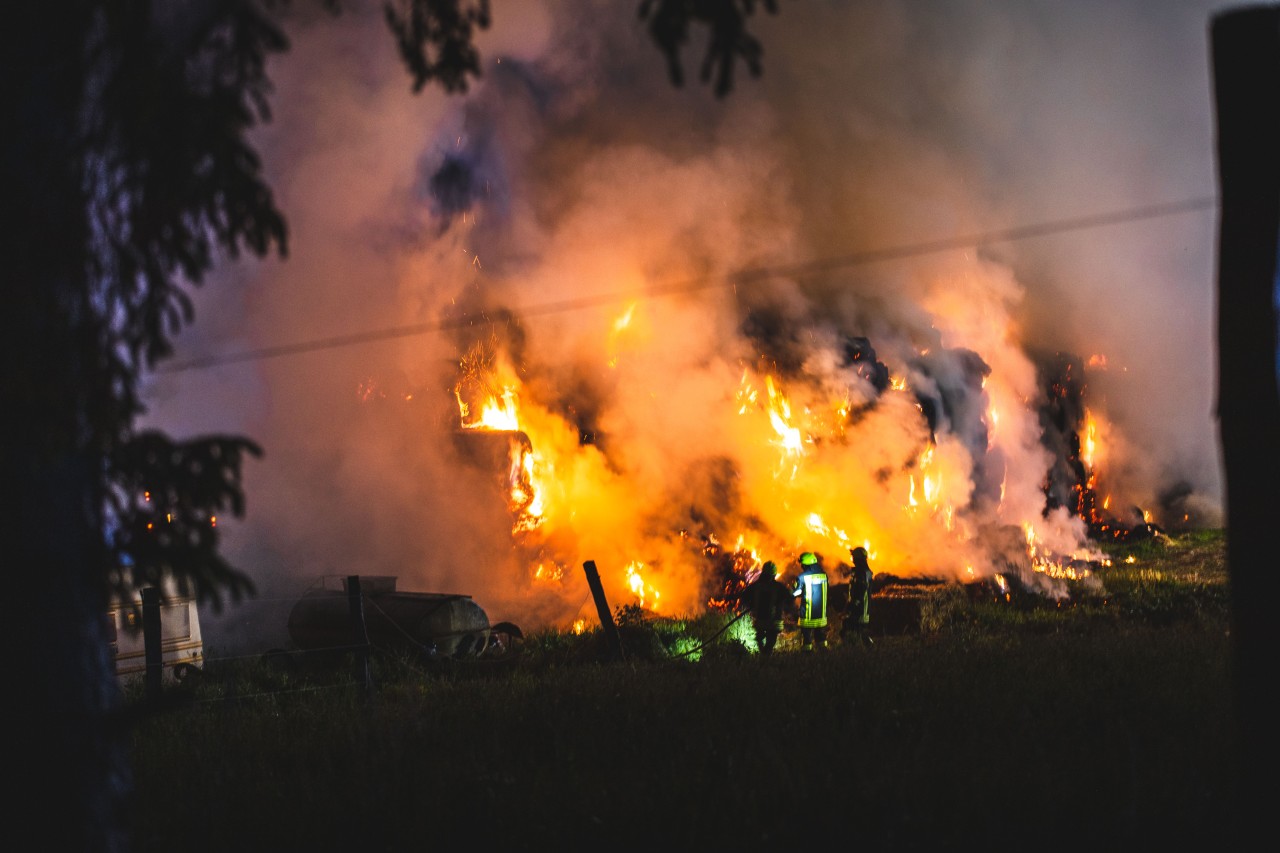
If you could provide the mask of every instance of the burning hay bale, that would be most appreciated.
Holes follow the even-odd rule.
[[[923,616],[928,600],[948,586],[942,579],[928,577],[904,578],[886,574],[876,576],[873,581],[870,608],[870,629],[872,633],[882,635],[914,634],[921,632]]]
[[[532,452],[532,445],[527,433],[517,430],[495,430],[464,429],[453,432],[454,444],[464,462],[487,472],[504,471],[518,464],[526,454]]]

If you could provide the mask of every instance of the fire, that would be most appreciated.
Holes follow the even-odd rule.
[[[941,481],[941,475],[932,475],[929,471],[933,458],[934,449],[932,445],[923,451],[917,461],[917,465],[921,470],[920,481],[923,501],[930,506],[936,506],[939,500]],[[916,497],[916,474],[911,474],[910,479],[910,488],[907,505],[912,508],[917,508],[920,504]]]
[[[753,408],[758,396],[758,392],[750,382],[748,372],[744,371],[741,378],[737,394],[737,398],[739,402],[738,414],[744,415]]]
[[[617,369],[619,362],[619,357],[617,351],[618,340],[632,325],[638,303],[632,303],[627,308],[624,313],[615,319],[611,325],[609,337],[609,346],[610,354],[607,363],[610,368]]]
[[[645,567],[644,562],[634,561],[626,567],[626,581],[627,585],[635,596],[639,605],[655,611],[658,609],[658,601],[660,597],[660,593],[645,581],[642,576],[642,571]]]
[[[837,527],[828,526],[823,520],[819,513],[810,513],[806,521],[809,530],[821,537],[825,538],[834,539],[844,547],[848,547],[849,537],[845,531]]]
[[[521,449],[512,451],[512,469],[515,474],[512,478],[511,495],[513,505],[517,510],[517,516],[514,528],[517,532],[530,531],[541,525],[544,519],[544,490],[538,487],[538,479],[540,458],[538,452]]]
[[[949,531],[954,529],[955,506],[945,498],[943,489],[944,475],[935,462],[936,445],[930,444],[920,453],[915,462],[915,468],[919,473],[913,472],[908,476],[905,509],[913,513],[926,506],[930,514],[940,519],[945,529]]]
[[[981,427],[982,450],[1000,450],[1002,442],[1024,442],[1037,425],[1030,388],[1009,386],[998,373],[968,376],[966,410],[949,411],[913,385],[923,373],[915,366],[884,374],[876,391],[869,390],[873,354],[859,362],[854,382],[815,381],[803,371],[782,373],[771,363],[725,359],[715,379],[686,386],[680,373],[664,374],[637,349],[621,364],[616,358],[618,335],[635,333],[636,305],[597,328],[595,363],[610,392],[631,406],[603,425],[566,405],[555,382],[526,382],[500,345],[477,346],[461,359],[454,392],[461,431],[512,433],[507,485],[514,559],[529,580],[580,609],[582,596],[569,592],[579,577],[569,568],[589,559],[597,564],[611,605],[684,613],[728,606],[732,594],[754,578],[765,560],[774,560],[785,575],[802,551],[814,551],[838,578],[852,546],[862,541],[878,574],[942,574],[967,581],[992,576],[1008,567],[1003,539],[998,550],[983,547],[984,524],[1022,533],[1028,575],[1067,581],[1088,575],[1062,522],[1049,518],[1029,499],[1027,477],[1009,462],[981,471],[972,438],[953,427],[962,415]],[[1102,422],[1090,412],[1090,428],[1081,430],[1080,462],[1093,467],[1102,456]],[[646,418],[650,438],[659,433],[665,443],[625,443],[616,437]],[[978,488],[991,506],[984,518],[973,515]],[[680,468],[699,456],[713,460],[703,468]],[[609,437],[604,446],[596,443],[597,429]]]
[[[1085,406],[1077,433],[1078,441],[1078,461],[1083,474],[1079,483],[1074,486],[1076,515],[1086,523],[1093,538],[1118,540],[1126,538],[1138,531],[1149,533],[1154,528],[1153,515],[1149,510],[1139,509],[1139,524],[1131,527],[1130,522],[1114,518],[1110,515],[1111,495],[1106,493],[1099,501],[1101,471],[1109,450],[1105,439],[1110,433],[1109,423],[1091,408]]]
[[[769,443],[782,450],[773,476],[782,479],[795,479],[799,471],[800,458],[806,454],[806,444],[810,439],[795,421],[791,402],[778,386],[778,382],[771,373],[765,373],[764,380],[767,402],[765,409],[774,436]],[[750,378],[750,371],[744,371],[736,397],[739,415],[748,415],[758,410],[760,395]],[[833,408],[839,414],[846,410],[843,402],[837,402]]]
[[[729,551],[732,560],[734,573],[744,580],[758,572],[766,558],[761,555],[761,548],[758,535],[754,534],[741,533],[736,537],[734,546]]]
[[[482,354],[474,352],[462,361],[463,377],[454,388],[454,395],[458,405],[460,427],[465,430],[504,432],[515,434],[526,433],[520,417],[519,388],[513,372],[504,365],[489,365],[484,362]],[[544,520],[544,479],[549,473],[539,453],[527,443],[511,441],[507,479],[510,505],[514,518],[512,530],[517,534],[527,533],[540,527]],[[482,389],[478,416],[471,417],[472,406],[464,397],[464,391],[475,385]]]
[[[1085,412],[1084,435],[1080,438],[1081,447],[1080,456],[1082,462],[1091,470],[1095,467],[1096,455],[1098,448],[1098,424],[1096,418],[1087,408]]]
[[[511,529],[518,560],[527,555],[531,581],[554,588],[573,580],[566,567],[587,555],[564,552],[565,544],[587,547],[594,539],[583,527],[600,520],[615,507],[627,504],[626,495],[610,493],[600,485],[609,476],[597,451],[581,443],[579,435],[562,418],[527,399],[528,391],[509,362],[493,349],[477,346],[460,361],[460,377],[453,389],[461,428],[469,432],[494,432],[511,434],[509,464],[506,479],[508,509],[512,518]],[[662,562],[618,551],[600,566],[624,566],[615,577],[622,590],[641,608],[656,609],[663,599],[661,590]],[[614,328],[619,330],[628,324],[629,311]],[[570,474],[562,479],[557,471],[568,470]],[[616,589],[610,598],[618,600]]]
[[[456,390],[463,429],[502,430],[516,431],[520,429],[516,391],[512,386],[504,386],[498,396],[492,396],[484,403],[477,419],[469,422],[469,407]]]
[[[554,582],[561,581],[564,577],[565,571],[564,567],[554,563],[544,562],[539,562],[534,571],[534,578],[539,581]]]
[[[1044,549],[1040,544],[1034,528],[1029,524],[1023,524],[1027,545],[1027,553],[1031,560],[1031,566],[1034,571],[1053,578],[1072,580],[1081,580],[1092,575],[1091,570],[1082,565],[1076,565],[1076,560],[1063,558]]]
[[[761,554],[758,534],[751,532],[738,534],[732,548],[722,550],[715,535],[708,535],[704,555],[714,560],[727,560],[728,574],[723,580],[721,589],[706,600],[705,607],[716,610],[724,610],[734,605],[733,597],[747,585],[758,577],[765,559]]]
[[[637,305],[636,303],[632,303],[623,314],[614,321],[612,328],[615,334],[620,333],[630,325]]]
[[[769,400],[769,407],[768,411],[771,424],[779,437],[778,443],[788,455],[801,455],[804,450],[802,437],[799,428],[791,424],[791,408],[789,400],[777,389],[772,375],[767,375],[766,384]]]

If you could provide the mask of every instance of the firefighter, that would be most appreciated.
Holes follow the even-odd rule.
[[[819,562],[817,555],[812,552],[804,552],[800,557],[801,570],[792,595],[800,602],[800,612],[797,620],[802,636],[802,650],[813,651],[815,645],[819,648],[826,648],[826,638],[828,594],[828,579]]]
[[[869,607],[871,596],[871,585],[873,574],[868,561],[868,553],[864,547],[857,547],[850,550],[852,565],[849,583],[849,594],[844,617],[841,627],[841,641],[851,641],[856,637],[865,647],[875,644],[869,633]]]
[[[766,561],[763,565],[759,576],[740,593],[739,599],[751,615],[753,622],[757,647],[762,654],[771,655],[783,626],[783,607],[791,604],[791,590],[777,578],[777,567],[773,561]]]

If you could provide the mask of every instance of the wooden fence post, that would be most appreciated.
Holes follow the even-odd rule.
[[[347,577],[347,589],[354,650],[354,675],[357,682],[361,684],[366,697],[371,693],[373,685],[369,656],[369,646],[360,579],[359,575],[352,575]]]
[[[154,586],[141,589],[142,611],[142,623],[144,636],[145,682],[146,696],[151,700],[158,700],[161,694],[163,670],[162,631],[160,616],[160,590]]]
[[[595,602],[598,614],[608,645],[610,657],[614,659],[621,659],[623,654],[619,634],[606,600],[596,565],[592,560],[583,563],[589,586]]]

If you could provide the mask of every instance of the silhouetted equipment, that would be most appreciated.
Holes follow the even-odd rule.
[[[434,657],[462,658],[480,655],[488,647],[493,630],[486,613],[469,595],[397,591],[397,578],[393,576],[359,576],[365,626],[369,646],[381,649],[404,649]],[[321,585],[310,590],[293,606],[288,621],[290,639],[303,651],[352,650],[352,614],[349,593],[349,578],[343,577],[339,589],[323,578]],[[502,623],[508,632],[515,627]]]

